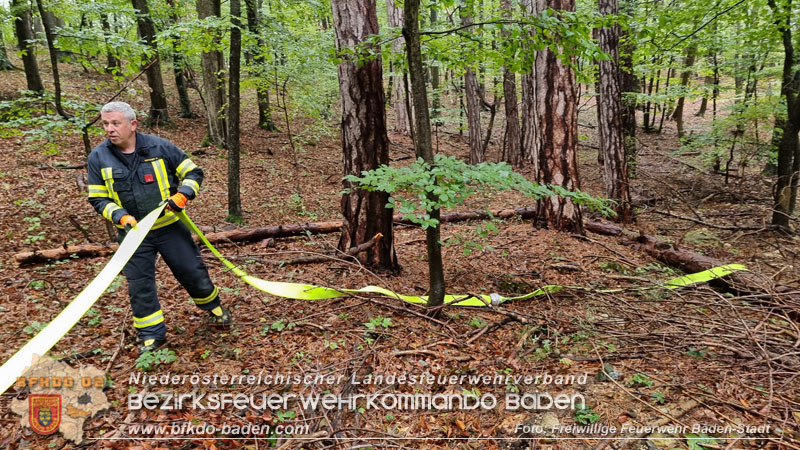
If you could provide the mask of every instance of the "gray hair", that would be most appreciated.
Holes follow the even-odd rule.
[[[101,113],[112,112],[121,112],[129,122],[135,120],[136,120],[136,113],[132,107],[128,104],[124,102],[118,101],[106,103],[101,109]]]

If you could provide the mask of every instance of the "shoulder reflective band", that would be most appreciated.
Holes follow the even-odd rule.
[[[158,218],[165,205],[162,205],[150,213],[128,232],[124,240],[107,264],[101,271],[71,302],[63,311],[33,338],[0,367],[0,394],[4,393],[16,380],[32,362],[33,354],[42,356],[50,350],[77,322],[105,291],[139,246]]]
[[[221,262],[244,281],[257,289],[272,295],[280,297],[303,300],[318,300],[335,298],[345,296],[349,294],[366,293],[378,294],[416,304],[427,304],[428,296],[411,296],[399,294],[388,289],[376,286],[368,286],[358,289],[338,289],[294,283],[268,281],[248,275],[221,255],[185,213],[181,212],[177,215],[183,223],[200,238],[200,239]],[[530,299],[534,297],[557,292],[563,289],[588,290],[577,286],[546,285],[527,294],[515,297],[505,297],[498,294],[460,295],[445,295],[444,303],[450,303],[456,306],[479,306],[497,305],[506,301]],[[737,264],[731,264],[713,268],[705,271],[672,279],[660,286],[642,288],[649,289],[661,287],[672,289],[721,277],[740,270],[747,270],[745,266]],[[590,290],[594,292],[605,293],[623,292],[627,289],[610,289],[606,290]]]

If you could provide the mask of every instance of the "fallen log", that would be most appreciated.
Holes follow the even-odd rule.
[[[337,221],[299,223],[246,229],[239,229],[221,232],[207,233],[206,237],[211,243],[230,242],[255,241],[272,238],[299,236],[307,234],[326,234],[340,232],[342,225],[342,221]],[[103,245],[99,244],[84,244],[58,248],[17,253],[15,259],[18,265],[36,264],[54,260],[66,259],[74,256],[79,257],[88,257],[105,256],[114,252],[118,248],[116,244]],[[490,213],[484,210],[452,212],[442,214],[440,221],[444,223],[473,220],[484,220],[493,218],[508,219],[514,217],[525,219],[535,217],[535,207],[524,207],[522,208],[498,210]],[[394,223],[412,225],[412,221],[403,219],[399,214],[393,217]]]
[[[106,245],[89,243],[91,244],[74,245],[58,248],[39,250],[35,250],[32,252],[23,252],[15,254],[15,260],[20,265],[40,263],[55,260],[67,259],[73,257],[91,257],[106,256],[111,254],[117,249],[118,245],[114,244]]]
[[[700,272],[718,266],[730,263],[685,249],[678,248],[671,244],[652,236],[636,233],[615,225],[596,222],[585,222],[585,230],[598,234],[624,237],[638,249],[646,253],[655,259],[671,267],[677,268],[687,273]],[[789,316],[792,320],[800,321],[800,295],[797,287],[776,284],[770,279],[752,271],[742,271],[732,273],[721,279],[714,280],[712,284],[719,285],[724,288],[744,295],[759,294],[768,294],[755,296],[763,304],[776,308]]]

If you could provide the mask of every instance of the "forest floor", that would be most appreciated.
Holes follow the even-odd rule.
[[[207,264],[237,322],[228,332],[211,331],[163,263],[158,264],[159,293],[169,329],[169,345],[178,360],[156,365],[147,373],[181,375],[335,374],[345,380],[332,383],[239,384],[143,386],[129,376],[139,371],[125,281],[121,276],[91,310],[49,353],[54,358],[71,358],[71,366],[92,365],[106,371],[114,384],[105,391],[112,408],[86,421],[82,448],[309,448],[602,448],[754,448],[800,448],[800,329],[786,315],[754,298],[727,294],[703,284],[675,290],[643,290],[680,274],[616,238],[587,233],[587,238],[532,227],[527,220],[496,221],[497,233],[476,234],[476,223],[448,223],[441,228],[448,293],[522,294],[548,283],[583,287],[492,308],[449,307],[440,319],[426,318],[423,308],[382,297],[355,296],[312,302],[272,297],[247,286],[205,250]],[[58,164],[81,165],[86,158],[79,136],[62,136],[53,155],[19,137],[3,138],[0,156],[0,284],[1,360],[5,361],[69,303],[103,267],[109,258],[85,258],[19,268],[12,257],[17,252],[108,240],[102,218],[93,211],[76,181],[83,171],[57,168]],[[638,177],[631,183],[636,195],[654,200],[637,208],[635,229],[729,263],[739,263],[779,284],[799,287],[798,237],[769,230],[772,180],[752,165],[729,179],[705,169],[698,154],[679,154],[674,122],[667,121],[662,134],[638,134]],[[335,119],[330,122],[332,134],[293,152],[285,132],[268,132],[257,129],[254,100],[247,95],[243,103],[241,176],[245,227],[338,219],[342,154]],[[264,261],[330,252],[339,235],[316,235],[217,246],[223,254],[260,279],[350,288],[381,284],[403,294],[424,295],[427,285],[424,232],[417,227],[397,225],[395,243],[402,270],[397,275],[377,275],[347,261],[281,267]],[[128,410],[129,394],[148,391],[197,391],[257,394],[465,394],[498,399],[495,408],[394,410],[358,402],[357,408],[303,409],[296,401],[276,410],[241,409]],[[205,119],[180,119],[176,109],[169,110],[178,127],[141,130],[167,137],[191,155],[207,175],[200,196],[187,207],[190,217],[206,231],[234,228],[226,221],[226,151],[199,147],[205,131]],[[74,448],[73,441],[34,434],[8,407],[12,399],[26,397],[12,388],[0,398],[0,448]],[[293,440],[280,435],[224,434],[135,434],[137,424],[295,425]],[[602,172],[596,161],[595,109],[586,106],[581,113],[581,186],[592,195],[603,195]],[[119,87],[108,78],[63,65],[67,95],[102,103]],[[366,375],[542,375],[538,383],[469,379],[411,383],[358,384]],[[589,409],[512,409],[505,403],[512,395],[535,394],[583,394]],[[608,426],[684,425],[688,428],[673,433],[586,433],[565,427],[593,421]],[[528,207],[531,200],[505,194],[471,200],[462,209]],[[466,137],[451,129],[434,138],[439,153],[467,157]],[[0,100],[14,99],[25,84],[22,71],[2,74]],[[410,138],[391,132],[391,158],[404,165],[414,153]],[[121,97],[139,110],[147,110],[146,85],[138,81]],[[496,128],[487,159],[498,159],[503,133]],[[695,118],[696,102],[687,113],[688,127],[701,127],[709,118]],[[545,383],[545,376],[577,376],[572,384]],[[604,362],[617,380],[600,381]],[[614,294],[597,292],[606,288],[624,288]],[[195,111],[201,107],[192,91]]]

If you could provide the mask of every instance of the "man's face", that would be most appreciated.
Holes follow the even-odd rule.
[[[106,135],[115,146],[125,149],[135,134],[137,127],[137,120],[128,121],[122,112],[110,111],[112,112],[103,112],[101,115],[102,124]]]

